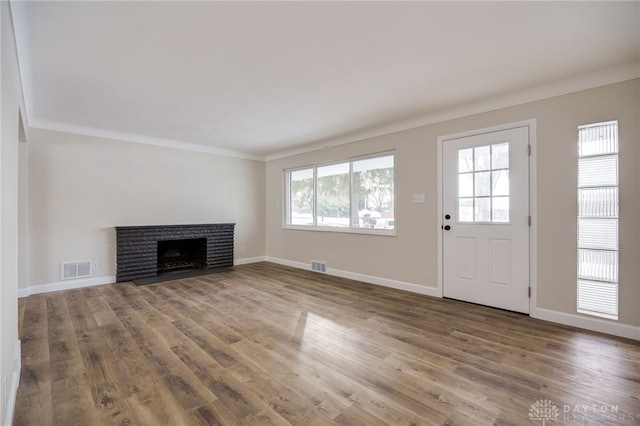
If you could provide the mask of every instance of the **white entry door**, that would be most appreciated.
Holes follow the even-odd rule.
[[[501,308],[529,314],[529,151],[528,126],[442,141],[443,200],[442,237],[443,247],[443,288],[445,297]]]

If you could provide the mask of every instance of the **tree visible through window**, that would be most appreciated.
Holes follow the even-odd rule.
[[[395,225],[395,220],[393,216],[389,217],[389,212],[393,213],[394,201],[394,173],[393,156],[386,156],[361,160],[353,162],[354,190],[354,204],[357,208],[357,215],[352,221],[357,227],[372,228],[381,227],[389,229],[393,229]]]
[[[295,225],[314,226],[313,217],[314,193],[314,169],[299,170],[288,172],[288,184],[287,199],[289,207],[288,212],[287,223]]]
[[[458,150],[458,222],[505,223],[510,222],[510,177],[509,142],[501,143]]]
[[[313,166],[309,168],[285,170],[286,209],[285,222],[286,226],[297,226],[372,229],[395,229],[394,198],[394,155],[389,153],[377,156],[365,157],[339,163]]]
[[[327,226],[350,227],[349,217],[350,209],[350,174],[349,163],[342,163],[327,166],[317,167],[317,191],[318,193],[317,226]]]

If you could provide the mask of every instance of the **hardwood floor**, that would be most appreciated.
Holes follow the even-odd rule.
[[[233,271],[146,286],[123,283],[31,296],[19,300],[20,336],[22,343],[22,372],[14,420],[14,425],[252,425],[256,424],[293,425],[522,425],[554,420],[554,424],[640,424],[640,343],[544,322],[522,315],[460,302],[427,297],[267,263],[236,266]],[[558,411],[531,411],[533,403],[549,399]]]

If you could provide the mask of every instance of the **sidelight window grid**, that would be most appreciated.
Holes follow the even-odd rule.
[[[618,319],[619,244],[618,137],[618,125],[616,121],[579,126],[578,149],[578,255],[577,312],[612,319]]]

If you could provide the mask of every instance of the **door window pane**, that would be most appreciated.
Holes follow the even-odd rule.
[[[491,172],[478,172],[474,174],[475,188],[474,194],[476,197],[481,196],[487,196],[491,195]]]
[[[473,197],[473,173],[465,173],[459,175],[459,192],[458,197]]]
[[[492,145],[492,169],[509,169],[509,143],[508,143],[496,144]]]
[[[491,146],[487,145],[487,146],[478,147],[474,148],[474,170],[477,171],[491,170]]]
[[[497,196],[505,196],[509,195],[509,170],[501,170],[497,171],[492,171],[492,195]]]
[[[475,204],[475,213],[474,218],[475,222],[491,222],[491,199],[488,197],[484,198],[475,198],[474,202]]]
[[[492,197],[492,218],[493,222],[499,222],[506,223],[510,221],[510,214],[509,197]]]
[[[460,198],[459,201],[459,210],[458,208],[459,216],[459,222],[474,222],[474,202],[473,198]]]
[[[510,222],[509,142],[502,143],[458,150],[458,222],[506,223]]]
[[[459,169],[458,172],[460,173],[473,172],[473,148],[459,150],[458,155],[458,165]]]

